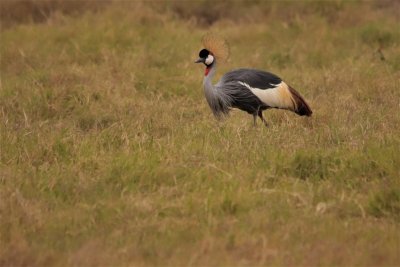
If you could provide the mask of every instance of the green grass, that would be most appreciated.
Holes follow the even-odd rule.
[[[400,75],[398,18],[390,6],[377,6],[373,3],[342,2],[299,4],[287,2],[244,6],[240,1],[227,12],[222,1],[208,15],[204,6],[209,2],[199,0],[197,9],[182,2],[121,4],[114,3],[96,13],[90,12],[71,17],[56,13],[43,24],[15,24],[1,31],[0,154],[0,266],[61,266],[69,265],[88,266],[147,266],[151,265],[240,266],[284,265],[299,266],[394,266],[400,264],[400,153]],[[234,67],[252,67],[273,71],[304,95],[314,111],[313,118],[303,118],[282,110],[264,112],[271,127],[252,126],[252,116],[236,110],[228,118],[219,122],[214,119],[204,98],[201,86],[203,68],[193,63],[201,46],[201,37],[209,28],[209,22],[212,29],[224,35],[231,45],[231,60],[219,68],[219,75]],[[236,20],[237,14],[249,14]]]

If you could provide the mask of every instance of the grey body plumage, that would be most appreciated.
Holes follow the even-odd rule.
[[[247,112],[253,114],[261,108],[265,106],[253,93],[240,83],[236,76],[238,73],[240,77],[246,76],[247,70],[245,69],[241,69],[226,73],[217,84],[213,85],[212,83],[212,79],[216,71],[216,63],[214,62],[209,73],[204,78],[203,83],[205,96],[210,107],[216,117],[221,117],[222,114],[228,114],[231,108],[238,108]]]
[[[229,72],[222,76],[219,82],[213,85],[212,80],[216,72],[217,62],[211,53],[204,48],[199,54],[200,58],[195,63],[203,62],[206,66],[206,72],[203,81],[204,92],[207,101],[214,115],[218,118],[229,113],[232,108],[236,108],[245,111],[254,116],[254,123],[257,116],[263,121],[265,125],[267,124],[262,114],[262,111],[269,108],[277,108],[290,110],[301,116],[305,115],[310,116],[312,112],[308,105],[298,92],[286,84],[277,76],[271,73],[254,69],[237,69]]]

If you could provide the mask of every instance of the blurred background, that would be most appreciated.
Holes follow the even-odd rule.
[[[33,0],[27,0],[11,1],[7,0],[1,2],[1,17],[2,27],[6,28],[17,24],[33,22],[46,22],[52,15],[59,14],[74,16],[87,12],[97,12],[115,6],[121,6],[128,7],[132,9],[150,9],[154,12],[159,13],[167,13],[177,18],[177,19],[194,21],[198,26],[207,27],[218,21],[225,20],[237,23],[241,23],[259,21],[264,21],[272,18],[290,21],[299,17],[309,16],[311,14],[325,16],[331,23],[338,22],[351,24],[359,21],[360,17],[364,17],[368,20],[368,13],[366,14],[357,10],[360,5],[366,5],[379,12],[385,12],[388,16],[398,17],[399,2],[395,0],[371,1],[343,1],[339,0],[325,1],[275,1],[243,0],[229,1],[225,0],[213,1],[206,0],[188,1],[129,1],[107,0],[98,1],[94,0],[89,1]],[[348,16],[346,12],[350,5],[353,16]]]

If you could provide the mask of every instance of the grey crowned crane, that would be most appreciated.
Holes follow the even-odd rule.
[[[199,58],[194,63],[203,63],[206,67],[203,82],[204,91],[206,99],[214,115],[218,118],[222,115],[227,115],[232,108],[237,108],[247,112],[253,116],[255,125],[257,115],[267,127],[267,123],[263,116],[262,112],[267,109],[273,108],[290,110],[301,116],[311,116],[312,111],[302,96],[294,89],[285,83],[277,76],[271,73],[260,70],[244,68],[233,70],[223,75],[219,82],[213,85],[212,79],[216,71],[217,61],[225,61],[229,56],[229,48],[225,40],[214,34],[208,34],[203,37],[203,44],[205,48],[200,51]]]

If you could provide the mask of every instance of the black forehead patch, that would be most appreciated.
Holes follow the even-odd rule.
[[[206,49],[202,49],[199,53],[199,57],[202,58],[207,58],[207,56],[211,53]]]

